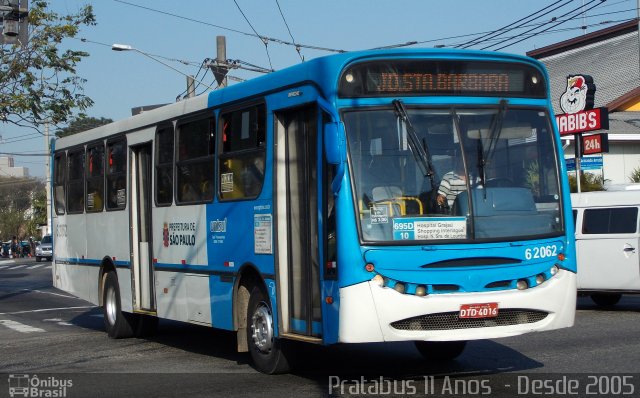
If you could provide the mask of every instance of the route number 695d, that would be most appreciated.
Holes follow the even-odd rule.
[[[553,257],[557,256],[558,252],[557,251],[557,247],[554,245],[549,245],[545,246],[542,246],[525,249],[525,260],[537,259],[541,259]]]

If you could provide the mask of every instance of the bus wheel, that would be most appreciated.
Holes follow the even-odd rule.
[[[444,341],[440,342],[422,341],[414,341],[415,345],[417,349],[424,358],[431,361],[443,361],[452,360],[458,357],[463,351],[466,345],[466,341]]]
[[[613,306],[619,302],[621,298],[622,294],[592,294],[590,297],[595,304],[606,307]]]
[[[282,349],[282,341],[274,336],[273,319],[270,301],[259,287],[255,286],[251,292],[249,302],[247,314],[247,335],[248,347],[255,367],[260,371],[267,374],[277,374],[289,372],[289,364]]]
[[[107,272],[103,292],[103,305],[105,329],[110,337],[115,339],[133,337],[136,324],[136,316],[132,314],[122,312],[121,307],[120,295],[117,277],[114,271]]]

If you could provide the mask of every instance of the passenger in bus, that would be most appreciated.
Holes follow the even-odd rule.
[[[264,174],[264,161],[260,155],[247,163],[243,168],[241,175],[242,183],[244,191],[244,195],[247,197],[252,197],[256,196],[260,193],[262,186],[262,182]]]
[[[441,181],[436,199],[437,205],[446,208],[451,208],[458,194],[467,190],[467,181],[464,169],[463,159],[459,158],[454,161],[454,168],[452,171],[445,173]]]
[[[184,176],[182,181],[180,190],[181,198],[181,202],[194,202],[200,200],[200,196],[194,186],[189,176]]]

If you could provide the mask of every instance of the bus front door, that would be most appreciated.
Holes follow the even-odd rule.
[[[152,164],[151,159],[152,147],[151,143],[131,147],[131,199],[130,208],[131,226],[132,268],[133,286],[135,290],[134,297],[134,310],[142,311],[155,312],[156,308],[155,298],[153,266],[151,259],[151,249],[152,245],[151,238],[151,172]]]
[[[277,114],[276,153],[276,193],[278,265],[277,271],[281,334],[299,335],[303,338],[319,339],[322,335],[322,322],[320,288],[320,250],[323,246],[319,238],[318,227],[319,202],[318,189],[318,154],[317,111],[315,107],[305,107]]]

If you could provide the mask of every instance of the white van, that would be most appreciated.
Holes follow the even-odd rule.
[[[620,299],[622,294],[640,293],[640,234],[638,228],[638,220],[640,204],[640,191],[626,190],[628,191],[608,191],[571,194],[576,234],[576,246],[578,270],[577,277],[578,293],[588,294],[597,305],[614,306]]]

